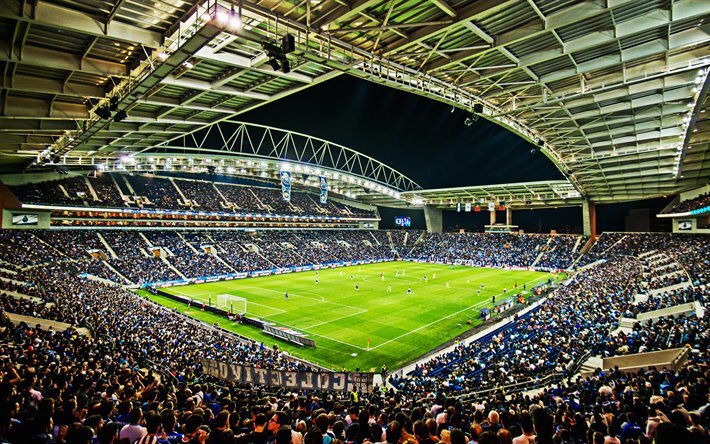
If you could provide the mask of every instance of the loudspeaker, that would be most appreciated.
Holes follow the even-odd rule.
[[[280,65],[279,61],[275,58],[269,58],[268,60],[268,64],[271,66],[274,71],[276,71],[280,70]]]
[[[483,105],[480,103],[475,103],[473,107],[473,113],[478,114],[484,113],[483,112]]]
[[[288,59],[284,56],[282,60],[281,58],[281,62],[282,72],[285,73],[289,73],[290,71],[290,64]]]
[[[294,51],[295,49],[295,40],[294,36],[290,34],[283,35],[281,48],[284,54],[286,54]]]

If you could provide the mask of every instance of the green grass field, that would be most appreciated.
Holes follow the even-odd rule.
[[[157,302],[207,322],[218,322],[221,326],[269,345],[278,342],[280,349],[330,368],[353,370],[358,367],[364,371],[377,370],[385,362],[390,369],[401,367],[472,328],[466,322],[470,318],[476,326],[480,309],[491,305],[493,295],[500,301],[515,294],[514,287],[518,284],[518,293],[526,283],[528,288],[549,278],[547,273],[402,262],[384,263],[319,270],[317,284],[315,271],[168,288],[166,292],[183,295],[217,305],[219,293],[237,295],[247,299],[247,314],[306,334],[316,342],[316,348],[301,348],[264,334],[259,329],[231,322],[222,317],[177,303],[169,298],[141,293]],[[479,297],[476,290],[484,284]],[[428,283],[423,280],[423,275],[428,275]],[[288,300],[283,296],[287,290],[289,295]],[[406,294],[410,286],[413,294]],[[354,290],[357,282],[360,290]],[[503,296],[503,288],[509,292]]]

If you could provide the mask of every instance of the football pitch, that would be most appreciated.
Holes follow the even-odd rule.
[[[217,322],[223,327],[271,346],[276,342],[282,350],[332,369],[375,371],[384,363],[391,369],[398,368],[458,336],[479,323],[480,308],[491,307],[494,294],[498,303],[535,285],[549,279],[550,273],[405,262],[389,262],[297,273],[167,288],[165,292],[181,295],[218,306],[218,294],[228,294],[246,298],[247,315],[301,332],[316,342],[316,348],[302,348],[271,337],[254,327],[238,324],[211,313],[202,311],[195,305],[188,307],[163,296],[145,295],[155,301],[207,322]]]

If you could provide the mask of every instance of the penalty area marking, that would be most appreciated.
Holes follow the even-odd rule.
[[[330,320],[324,321],[304,328],[309,329],[331,323],[350,317],[355,316],[366,313],[369,311],[365,309],[359,309],[362,311],[355,313],[353,313],[335,318]]]
[[[294,296],[306,299],[314,300],[318,301],[351,309],[362,310],[362,308],[339,303],[326,300],[320,295],[318,299],[311,297],[304,296],[304,294],[314,294],[316,293],[305,292],[293,293],[289,292],[289,297]],[[241,287],[255,290],[276,293],[283,295],[285,292],[283,291],[268,289],[258,287],[248,286]],[[272,299],[279,298],[273,295]]]

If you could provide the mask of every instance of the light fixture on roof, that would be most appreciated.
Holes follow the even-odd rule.
[[[230,18],[228,12],[222,9],[218,9],[215,17],[218,24],[223,25],[227,24]]]
[[[161,61],[163,61],[167,60],[168,56],[168,54],[162,51],[158,53],[157,56]]]
[[[114,117],[114,122],[120,122],[126,119],[128,116],[125,110],[121,110],[117,112]]]
[[[102,105],[95,110],[95,114],[101,118],[102,119],[107,120],[111,118],[111,112],[108,106],[106,105]]]
[[[182,64],[188,69],[191,69],[195,66],[190,61],[186,61]]]

